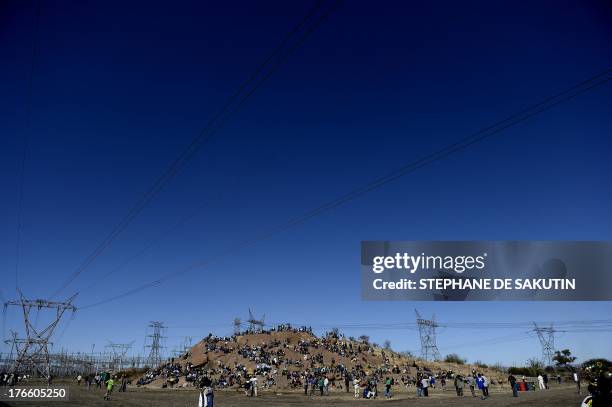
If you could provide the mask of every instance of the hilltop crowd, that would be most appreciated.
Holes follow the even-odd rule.
[[[524,376],[522,382],[512,375],[502,378],[501,373],[490,376],[491,370],[455,372],[439,368],[432,370],[432,365],[419,366],[416,360],[408,360],[391,351],[369,343],[367,338],[347,338],[336,331],[329,332],[320,337],[313,336],[311,327],[293,327],[289,324],[283,324],[268,330],[251,330],[231,336],[217,336],[210,334],[191,350],[183,355],[149,371],[137,381],[137,385],[145,385],[154,382],[162,387],[191,386],[200,388],[202,400],[213,397],[213,389],[233,388],[242,390],[245,395],[255,397],[263,390],[280,386],[298,390],[309,396],[325,396],[333,392],[346,392],[357,398],[391,398],[397,390],[414,392],[418,397],[429,397],[432,392],[449,391],[452,396],[489,398],[491,386],[503,386],[508,383],[513,395],[518,398],[518,390],[532,390],[534,385],[544,389],[548,388],[548,377],[544,374],[526,384]],[[285,332],[298,335],[276,335]]]
[[[376,354],[383,357],[383,367],[371,366],[368,362],[368,356],[374,354],[375,348],[366,341],[349,340],[335,332],[330,332],[319,338],[314,336],[310,327],[293,327],[289,324],[283,324],[269,330],[245,333],[270,334],[277,332],[308,333],[308,336],[295,339],[273,337],[259,344],[249,343],[239,344],[238,335],[221,337],[210,334],[200,343],[201,351],[207,355],[212,352],[219,356],[233,354],[242,357],[239,361],[223,362],[217,357],[215,361],[197,367],[174,359],[163,365],[151,370],[138,380],[137,385],[146,385],[159,378],[163,379],[163,386],[171,387],[177,384],[182,376],[192,386],[205,387],[205,383],[217,388],[242,387],[247,395],[256,395],[258,390],[275,386],[280,378],[285,379],[290,388],[300,388],[308,395],[327,395],[330,390],[354,392],[355,396],[369,398],[378,397],[379,387],[384,388],[385,397],[392,397],[392,388],[400,384],[406,388],[414,387],[419,396],[427,397],[430,390],[438,384],[444,390],[448,381],[457,387],[482,388],[484,398],[490,383],[486,377],[475,374],[466,378],[458,377],[452,372],[441,371],[434,373],[426,367],[420,367],[413,361],[411,365],[398,366],[392,365],[389,353],[379,349]],[[252,362],[248,367],[241,360]],[[348,359],[351,363],[341,363]],[[187,360],[188,353],[183,358]]]

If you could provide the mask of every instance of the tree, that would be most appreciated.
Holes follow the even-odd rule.
[[[360,335],[358,339],[362,342],[366,344],[368,344],[370,339],[369,336],[365,335]]]
[[[541,373],[544,369],[544,365],[540,360],[533,358],[527,361],[527,367],[530,376],[536,376]]]
[[[384,342],[383,346],[385,350],[391,350],[391,341],[387,339]]]
[[[518,375],[531,376],[531,372],[528,368],[524,367],[509,367],[507,370],[509,374]]]
[[[456,353],[452,353],[447,355],[444,360],[447,363],[454,363],[460,365],[462,365],[466,363],[466,359],[462,358],[457,354]]]
[[[569,364],[573,363],[576,359],[577,358],[571,355],[571,351],[569,349],[565,349],[560,351],[556,351],[555,354],[552,359],[556,362],[556,366],[558,367],[562,367],[566,368]]]

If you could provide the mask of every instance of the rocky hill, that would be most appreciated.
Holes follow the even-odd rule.
[[[218,337],[211,335],[204,338],[179,358],[171,359],[161,366],[149,372],[139,380],[139,384],[156,387],[185,387],[198,385],[204,376],[211,378],[220,387],[239,387],[247,377],[256,376],[262,388],[281,389],[302,388],[305,376],[312,375],[325,375],[338,388],[343,385],[343,377],[347,374],[351,377],[394,377],[397,383],[414,380],[418,374],[425,374],[440,378],[451,372],[466,375],[475,370],[483,373],[493,380],[503,380],[502,372],[491,369],[484,369],[474,366],[440,362],[429,362],[403,356],[395,352],[331,333],[319,338],[306,328],[295,329],[288,326],[280,326],[276,329],[257,333],[246,333],[229,337]]]

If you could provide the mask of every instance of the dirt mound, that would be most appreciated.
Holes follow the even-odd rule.
[[[217,380],[224,380],[231,376],[230,386],[236,378],[238,383],[247,376],[255,375],[267,379],[273,377],[275,388],[284,388],[296,386],[297,378],[305,372],[324,372],[333,380],[341,381],[343,371],[359,371],[368,376],[376,372],[380,375],[393,376],[398,380],[403,377],[415,377],[419,371],[438,376],[450,371],[464,375],[470,374],[474,370],[484,373],[493,381],[504,380],[501,372],[492,369],[442,362],[432,362],[404,356],[392,351],[341,336],[333,335],[318,337],[306,329],[286,329],[254,333],[248,333],[226,337],[206,336],[181,357],[172,359],[158,368],[160,377],[150,382],[151,386],[158,387],[166,381],[160,378],[175,376],[179,385],[195,383],[203,372],[210,377]],[[191,380],[189,375],[195,375],[195,379]]]

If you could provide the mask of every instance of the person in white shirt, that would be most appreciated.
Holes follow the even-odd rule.
[[[423,377],[422,381],[421,379],[422,386],[422,390],[423,396],[428,397],[428,394],[429,380],[427,377]]]
[[[577,387],[577,391],[579,395],[581,392],[580,384],[580,380],[579,376],[577,372],[574,372],[573,375],[573,377]]]
[[[537,378],[538,379],[539,389],[541,390],[545,389],[544,379],[542,375],[540,373]]]
[[[252,376],[250,380],[251,384],[252,394],[255,398],[256,397],[258,396],[258,381],[256,376]]]
[[[483,382],[483,391],[486,398],[490,397],[489,396],[489,386],[490,382],[488,378],[483,374],[482,376]]]

